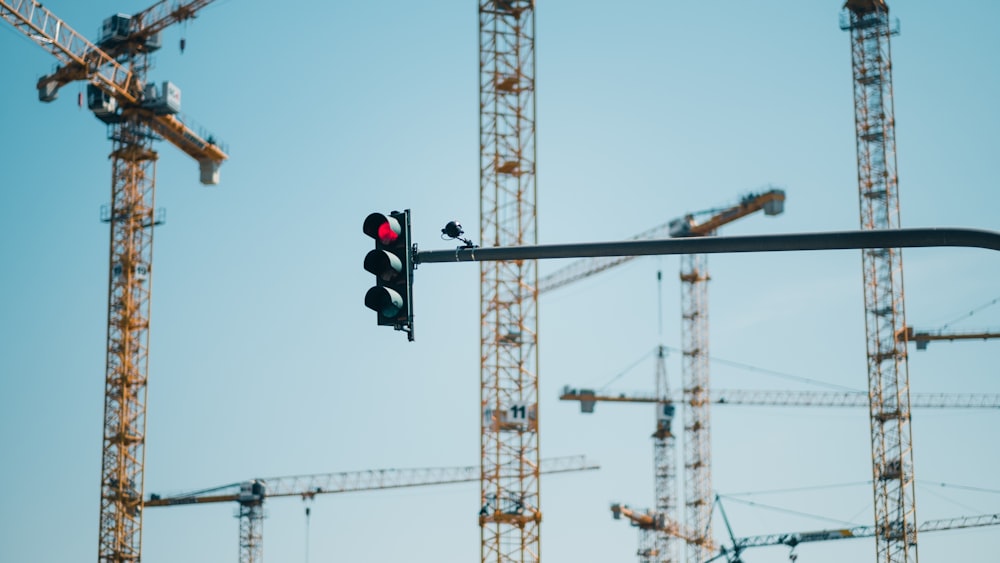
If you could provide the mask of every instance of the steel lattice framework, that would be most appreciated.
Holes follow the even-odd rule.
[[[535,261],[510,259],[481,265],[481,509],[479,518],[482,544],[481,554],[483,562],[539,561],[539,465],[537,353],[537,271]],[[481,244],[486,247],[537,244],[536,198],[534,0],[479,0],[480,51],[480,118]]]
[[[658,346],[655,373],[655,383],[656,395],[659,399],[656,405],[656,430],[653,435],[654,443],[654,492],[656,500],[655,509],[662,522],[677,522],[676,481],[676,439],[672,432],[671,425],[675,408],[671,401],[665,359],[666,353],[665,346]],[[661,530],[655,534],[656,562],[673,563],[678,561],[678,539],[672,535]]]
[[[240,548],[239,563],[263,563],[263,529],[264,511],[262,497],[254,500],[240,503],[237,514],[240,530],[239,540]]]
[[[684,462],[685,466],[684,495],[686,511],[686,526],[694,536],[687,544],[686,561],[698,563],[711,557],[712,542],[711,535],[711,457],[708,336],[707,256],[702,253],[681,256],[682,304],[682,360],[684,439]]]
[[[640,563],[656,563],[660,560],[658,556],[658,538],[661,534],[659,531],[648,528],[639,528],[639,546],[636,553]]]
[[[917,537],[910,414],[910,393],[908,372],[901,249],[895,247],[862,251],[873,473],[877,562],[884,563],[917,561]],[[846,3],[840,27],[850,31],[851,43],[861,228],[865,230],[900,228],[900,219],[891,64],[890,36],[898,32],[890,22],[889,9],[883,0],[851,0]]]
[[[113,146],[111,155],[113,170],[111,212],[104,217],[111,225],[109,292],[101,500],[100,515],[99,560],[110,562],[138,561],[141,551],[142,505],[149,328],[153,228],[156,224],[154,208],[154,186],[156,153],[152,148],[153,134],[137,119],[127,118],[121,123],[111,126]],[[145,55],[132,58],[134,73],[142,75],[146,66]]]

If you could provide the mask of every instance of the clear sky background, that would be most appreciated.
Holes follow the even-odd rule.
[[[476,2],[277,2],[217,1],[191,23],[168,30],[150,78],[175,82],[183,90],[183,111],[230,146],[218,187],[199,185],[197,163],[167,143],[158,144],[157,205],[168,213],[155,235],[145,492],[172,493],[259,477],[379,468],[477,465],[479,387],[478,266],[427,263],[416,272],[416,343],[377,324],[362,298],[372,279],[361,263],[371,244],[360,225],[371,211],[411,208],[414,238],[422,249],[451,248],[438,234],[455,218],[478,240],[478,31]],[[855,229],[859,226],[849,36],[838,27],[841,2],[705,2],[542,0],[537,7],[538,239],[544,243],[620,240],[689,212],[726,205],[771,183],[788,191],[784,216],[754,215],[724,228],[725,235]],[[69,85],[52,105],[37,102],[35,80],[53,69],[52,57],[4,23],[0,31],[0,473],[0,561],[93,560],[97,548],[108,270],[108,227],[98,216],[110,196],[110,146],[103,124],[75,103],[82,85]],[[542,555],[548,561],[632,561],[638,533],[607,509],[613,500],[644,508],[653,504],[652,407],[602,404],[591,416],[556,398],[563,384],[649,392],[653,384],[652,348],[667,344],[671,386],[680,388],[679,259],[644,258],[543,296],[539,305],[542,457],[585,454],[602,470],[547,477],[542,482]],[[997,133],[1000,129],[1000,2],[911,0],[891,4],[903,32],[892,40],[902,225],[1000,229]],[[710,376],[714,388],[866,389],[866,367],[860,251],[710,256]],[[713,486],[721,495],[737,536],[872,523],[871,467],[867,409],[724,407],[713,409]],[[313,501],[308,561],[469,562],[479,559],[479,487],[467,485],[322,496]],[[917,520],[1000,512],[998,411],[913,411]],[[1000,253],[973,249],[912,249],[904,253],[907,322],[920,328],[1000,329],[1000,288]],[[143,562],[238,560],[236,505],[149,509],[144,517]],[[935,343],[909,357],[913,392],[999,393],[998,342]],[[304,562],[308,553],[303,503],[295,498],[268,502],[263,551],[268,561]],[[921,535],[922,561],[996,561],[1000,527]],[[107,15],[140,11],[147,2],[51,0],[45,5],[90,38]],[[800,563],[873,560],[873,539],[799,546]],[[746,552],[747,562],[787,562],[787,547]],[[656,271],[664,271],[661,333]],[[543,276],[568,262],[548,260],[538,267]]]

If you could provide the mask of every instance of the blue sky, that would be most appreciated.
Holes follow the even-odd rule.
[[[145,493],[194,490],[255,477],[390,467],[461,466],[478,463],[478,267],[427,263],[416,272],[416,342],[377,326],[362,300],[371,278],[361,265],[370,243],[360,230],[367,213],[410,207],[420,248],[449,248],[438,232],[453,218],[478,237],[478,26],[474,1],[273,4],[247,0],[215,2],[193,22],[168,31],[150,78],[175,82],[183,91],[183,111],[230,145],[230,157],[215,188],[199,185],[197,164],[171,146],[159,145],[156,205],[167,210],[167,224],[156,230]],[[751,217],[726,227],[723,235],[857,229],[858,212],[848,34],[838,28],[840,2],[602,2],[543,0],[536,9],[539,240],[544,243],[620,240],[690,211],[721,206],[770,183],[787,189],[785,215]],[[69,85],[52,105],[37,102],[35,80],[53,69],[52,57],[5,24],[1,29],[0,188],[0,481],[8,485],[0,509],[0,560],[51,561],[93,557],[97,545],[109,232],[98,213],[111,194],[105,126],[75,104],[79,85]],[[630,560],[637,533],[610,517],[609,502],[652,505],[652,408],[601,404],[592,416],[556,399],[562,385],[601,386],[658,345],[680,348],[678,259],[643,258],[541,297],[539,306],[542,457],[585,454],[603,469],[542,480],[542,554],[547,560]],[[1000,3],[959,0],[948,5],[922,0],[891,4],[903,32],[892,42],[902,223],[906,227],[956,226],[998,230],[997,110]],[[793,389],[866,388],[860,253],[839,252],[709,257],[712,387]],[[871,523],[870,451],[866,410],[729,407],[713,410],[713,478],[737,534],[748,535]],[[479,558],[478,485],[321,496],[312,505],[309,560],[469,561]],[[913,420],[919,521],[1000,511],[996,412],[917,411]],[[907,321],[921,328],[999,328],[1000,304],[969,313],[999,297],[1000,254],[976,249],[915,249],[904,252]],[[235,505],[150,509],[144,518],[143,561],[238,559]],[[957,342],[910,353],[912,392],[1000,392],[997,342]],[[267,560],[305,561],[306,524],[301,501],[279,498],[268,504],[264,549]],[[919,552],[924,560],[992,561],[1000,545],[1000,527],[922,535]],[[45,6],[91,38],[107,15],[142,10],[147,3],[52,1]],[[800,561],[821,563],[874,558],[871,539],[799,546]],[[616,390],[649,390],[654,380],[651,358],[616,380]],[[746,561],[787,561],[787,548],[748,551]],[[656,270],[664,271],[662,337],[657,322]],[[672,387],[680,387],[679,353],[667,357]],[[549,260],[538,267],[543,275],[566,264]]]

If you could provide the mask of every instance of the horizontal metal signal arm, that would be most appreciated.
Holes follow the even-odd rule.
[[[779,234],[764,235],[646,240],[482,248],[461,247],[451,250],[417,251],[414,256],[414,263],[472,262],[613,256],[666,255],[857,249],[874,248],[949,247],[971,247],[1000,251],[1000,232],[965,228],[914,228],[906,229]]]

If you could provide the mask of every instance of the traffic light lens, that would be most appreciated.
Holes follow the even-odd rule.
[[[363,230],[365,234],[375,239],[382,245],[391,245],[397,242],[401,236],[402,230],[399,222],[394,216],[387,216],[380,213],[371,213],[365,220],[363,226]]]
[[[376,249],[368,253],[365,258],[364,267],[369,272],[374,274],[384,281],[390,281],[396,278],[403,273],[404,265],[398,256],[384,250]]]
[[[403,307],[403,299],[401,295],[392,289],[385,287],[373,287],[366,293],[365,300],[365,305],[369,308],[388,318],[394,318],[399,314]]]
[[[379,239],[382,244],[387,245],[394,243],[399,238],[399,234],[393,228],[390,222],[387,221],[379,225],[377,233]]]

